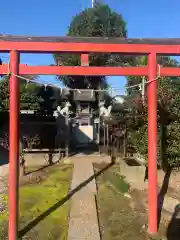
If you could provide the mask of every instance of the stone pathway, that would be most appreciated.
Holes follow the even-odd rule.
[[[82,187],[79,191],[75,193],[71,200],[71,207],[69,225],[68,240],[100,240],[100,234],[99,229],[97,212],[96,203],[96,199],[97,191],[95,178],[89,182],[89,183]],[[97,154],[93,156],[76,156],[71,158],[71,160],[74,164],[73,177],[72,181],[71,190],[75,189],[79,184],[81,184],[88,179],[94,174],[93,166],[93,162],[108,162],[108,158],[99,157]]]

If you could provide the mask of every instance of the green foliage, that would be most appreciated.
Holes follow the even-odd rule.
[[[114,37],[125,36],[127,35],[126,24],[121,15],[111,10],[108,5],[103,5],[99,4],[94,8],[85,9],[84,11],[74,17],[70,26],[68,34],[70,36],[79,36],[94,37],[107,36]]]
[[[134,61],[129,65],[134,66],[143,66],[147,65],[147,60],[148,62],[147,56],[140,56],[142,57],[138,57],[134,58]],[[138,76],[129,76],[127,79],[127,87],[129,86],[136,85],[142,83],[142,77]],[[138,93],[139,91],[139,87],[137,86],[138,87],[130,88],[128,89],[127,92],[128,95],[133,95],[131,94]]]
[[[46,114],[51,115],[53,111],[54,107],[54,105],[58,103],[58,99],[56,103],[55,104],[56,99],[54,95],[55,95],[55,93],[53,89],[51,88],[53,87],[47,87],[45,91],[44,87],[40,87],[38,92],[38,96],[43,100],[40,103],[40,112],[44,113],[48,113]]]
[[[40,109],[40,105],[43,101],[42,97],[40,96],[38,96],[39,87],[37,85],[33,84],[29,84],[27,88],[25,81],[19,80],[22,81],[20,85],[20,108],[23,110],[38,110]],[[9,77],[5,76],[0,82],[0,110],[3,111],[7,111],[9,108]]]
[[[180,136],[179,132],[180,126],[180,94],[179,96],[180,88],[180,77],[175,77],[177,78],[163,78],[159,83],[158,95],[159,101],[158,106],[159,124],[161,128],[161,133],[163,138],[159,139],[161,140],[161,157],[163,157],[161,160],[164,162],[168,161],[169,165],[173,167],[179,167],[180,163],[180,155],[179,151],[180,147]]]
[[[180,125],[179,121],[175,121],[173,122],[167,126],[167,130],[168,134],[167,139],[167,147],[168,145],[166,156],[169,161],[170,165],[173,167],[179,167],[180,165],[180,155],[179,151],[180,147],[180,139],[179,137]]]
[[[168,166],[175,167],[179,167],[180,163],[180,154],[178,150],[180,149],[180,136],[179,132],[180,126],[180,94],[179,96],[180,88],[180,77],[160,77],[157,81],[158,88],[157,91],[157,106],[158,112],[157,111],[158,142],[158,160],[164,170],[166,170]],[[137,152],[141,154],[147,159],[148,147],[148,139],[147,141],[148,133],[147,111],[148,107],[147,100],[146,98],[143,106],[142,101],[136,102],[135,111],[134,110],[130,117],[133,119],[134,125],[128,126],[129,131],[131,132],[131,136],[133,140],[133,145]],[[162,57],[158,59],[161,65],[178,67],[179,65],[177,61],[172,59],[168,57]],[[140,82],[140,78],[136,77],[128,78],[128,85],[136,84]],[[137,89],[132,89],[129,95],[133,94],[133,93],[137,94]]]
[[[126,25],[121,15],[113,11],[106,5],[97,4],[96,7],[87,9],[78,14],[73,18],[71,23],[67,34],[68,36],[87,37],[126,37],[127,34]],[[95,89],[99,87],[104,88],[108,87],[108,86],[105,80],[107,79],[103,76],[98,77],[70,76],[65,77],[61,77],[60,79],[64,84],[66,86],[73,88],[93,88]],[[110,54],[90,54],[89,59],[91,66],[102,66],[109,65],[122,64],[122,58],[118,55],[114,55]],[[67,65],[76,66],[80,65],[80,56],[76,55],[62,54],[55,54],[54,57],[57,65]]]
[[[4,78],[4,79],[0,81],[0,110],[7,110],[9,107],[9,81],[7,77]]]
[[[27,88],[26,84],[21,84],[20,93],[20,105],[21,109],[26,110],[40,110],[40,107],[43,102],[43,100],[42,96],[38,96],[39,90],[39,86],[38,86],[35,84],[29,84]]]
[[[148,130],[147,121],[144,125],[140,126],[137,130],[133,132],[132,137],[133,137],[133,141],[136,152],[137,152],[143,155],[146,159],[147,161],[148,149]]]

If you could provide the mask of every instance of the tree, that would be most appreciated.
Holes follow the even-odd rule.
[[[40,96],[38,96],[39,90],[39,86],[36,85],[31,83],[27,85],[25,81],[20,79],[20,109],[25,110],[40,110],[40,105],[43,101],[43,98]],[[0,111],[7,111],[9,108],[9,78],[10,77],[6,76],[0,81]],[[34,79],[34,76],[31,76],[27,78]]]
[[[67,36],[88,37],[126,37],[127,35],[126,24],[121,14],[119,14],[110,9],[108,5],[96,4],[94,8],[86,9],[78,14],[73,18],[69,28]],[[69,76],[65,77],[59,77],[66,87],[67,86],[71,88],[89,88],[96,89],[100,86],[102,88],[107,88],[107,84],[105,76],[95,77],[73,76]],[[102,66],[119,64],[123,64],[124,58],[122,58],[118,55],[113,55],[110,53],[108,54],[90,54],[89,61],[91,66]],[[64,54],[55,54],[54,57],[57,65],[63,65],[80,66],[80,56],[76,55]]]
[[[178,130],[180,127],[180,98],[179,94],[180,90],[180,77],[158,77],[157,82],[158,87],[157,91],[158,125],[158,160],[162,167],[166,171],[172,167],[179,167],[180,163],[180,154],[178,150],[180,147],[180,140],[179,142],[180,135]],[[145,97],[144,105],[140,97],[138,102],[136,102],[135,109],[131,115],[133,119],[134,125],[129,126],[129,130],[132,134],[133,143],[135,148],[137,152],[141,154],[147,159],[148,147],[147,135],[148,129],[147,114],[148,107],[147,102],[147,95]],[[175,67],[179,67],[179,63],[175,60],[168,57],[160,57],[158,60],[159,63],[164,66]],[[128,78],[128,85],[136,84],[141,82],[141,78],[139,77],[132,78]],[[138,88],[132,89],[127,93],[130,95],[134,93],[137,97]],[[148,60],[144,57],[144,64]]]
[[[2,65],[2,59],[0,57],[0,65]],[[1,74],[0,77],[2,77]]]
[[[20,137],[19,152],[20,157],[19,161],[20,165],[20,176],[24,176],[26,175],[25,154],[26,156],[25,148],[29,149],[27,150],[32,150],[34,146],[35,147],[39,146],[40,142],[40,138],[38,134],[34,135],[36,136],[24,135]]]
[[[4,77],[0,82],[0,111],[4,111],[8,110],[9,106],[9,79],[6,77]]]
[[[43,100],[40,103],[39,109],[41,113],[44,113],[48,115],[52,115],[54,109],[57,104],[58,106],[59,95],[58,98],[57,96],[57,92],[53,88],[48,86],[48,87],[45,88],[41,86],[38,90],[38,94],[37,94],[39,98]],[[58,94],[60,95],[60,90],[58,90]],[[57,99],[56,100],[56,96],[57,98]]]

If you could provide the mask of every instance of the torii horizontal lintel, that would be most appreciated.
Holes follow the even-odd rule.
[[[146,67],[111,67],[103,66],[105,67],[73,66],[30,66],[22,64],[20,64],[19,67],[19,74],[22,75],[60,75],[65,76],[69,75],[74,76],[147,76],[148,74],[148,68]],[[158,67],[157,70],[157,75],[164,76],[180,76],[180,68],[166,67]],[[0,65],[0,75],[4,75],[8,74],[9,69],[8,64],[2,64],[4,65]]]

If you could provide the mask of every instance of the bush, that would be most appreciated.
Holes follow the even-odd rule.
[[[158,87],[157,119],[157,130],[158,134],[157,145],[157,153],[158,161],[162,168],[166,171],[169,167],[176,168],[180,166],[180,131],[180,98],[179,94],[180,90],[180,85],[179,78],[171,79],[173,78],[161,78],[158,83],[159,83]],[[146,99],[142,109],[142,103],[140,102],[136,104],[136,111],[131,111],[131,116],[133,124],[128,126],[128,130],[131,134],[132,139],[131,140],[137,153],[139,153],[147,159],[148,151],[148,135],[147,106],[147,101]],[[141,111],[138,110],[141,109]]]

